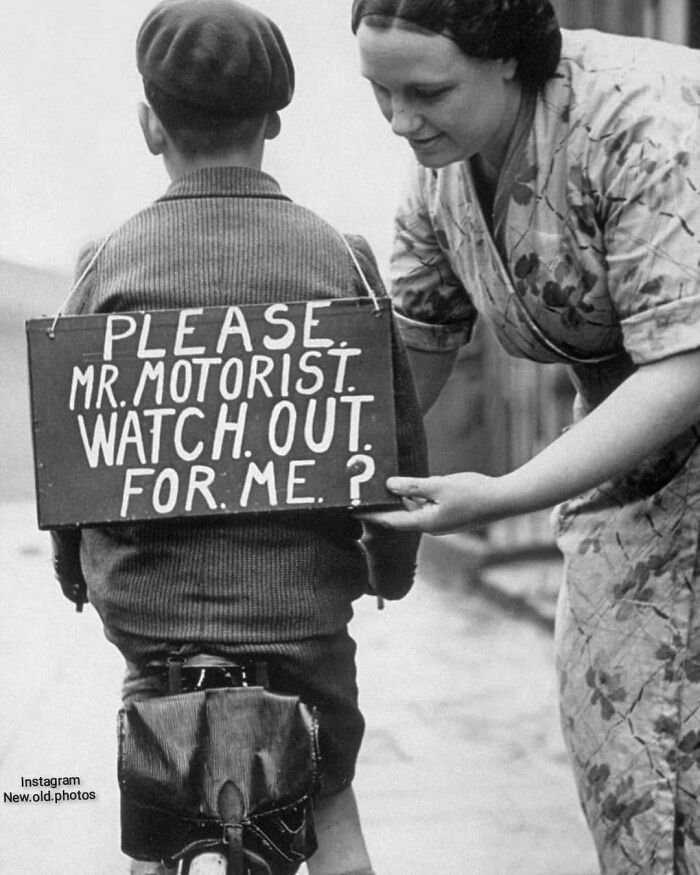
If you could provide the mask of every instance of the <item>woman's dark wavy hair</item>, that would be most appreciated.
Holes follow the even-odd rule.
[[[352,11],[352,31],[356,33],[361,21],[368,16],[373,17],[366,22],[371,26],[389,27],[393,18],[408,24],[441,34],[453,40],[464,54],[479,59],[515,58],[518,63],[518,75],[524,86],[539,89],[555,72],[561,56],[561,34],[555,12],[549,0],[354,0]]]

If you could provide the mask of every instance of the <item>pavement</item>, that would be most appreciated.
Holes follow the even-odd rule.
[[[358,644],[359,687],[367,728],[355,786],[368,845],[378,875],[595,875],[599,867],[579,807],[559,731],[553,663],[552,618],[561,567],[546,549],[541,556],[492,556],[472,539],[425,538],[417,583],[408,597],[379,611],[373,599],[359,601],[351,630]],[[125,875],[129,868],[119,850],[115,720],[122,669],[120,656],[104,638],[94,610],[75,613],[52,579],[47,534],[38,532],[31,503],[0,504],[0,546],[5,564],[0,622],[2,673],[0,749],[0,875]],[[46,801],[46,786],[25,784],[32,778],[76,778],[61,801]],[[41,798],[18,801],[23,792]]]

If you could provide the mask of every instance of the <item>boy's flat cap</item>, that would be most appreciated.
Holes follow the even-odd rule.
[[[262,14],[234,0],[166,0],[156,6],[145,19],[138,34],[136,48],[138,70],[145,81],[149,81],[172,97],[214,112],[240,117],[262,114],[282,109],[291,101],[294,88],[294,68],[284,38],[275,24]]]

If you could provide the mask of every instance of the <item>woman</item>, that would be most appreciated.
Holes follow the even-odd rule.
[[[404,509],[371,515],[374,520],[399,529],[444,533],[555,505],[558,542],[566,557],[566,581],[558,607],[556,642],[563,726],[582,802],[605,873],[700,873],[700,610],[696,609],[700,491],[700,68],[697,52],[656,42],[587,32],[561,32],[547,0],[356,0],[352,16],[364,73],[393,132],[407,140],[418,160],[397,216],[392,278],[395,301],[427,407],[435,394],[425,388],[438,373],[438,389],[479,314],[511,354],[541,362],[565,362],[577,387],[576,423],[545,450],[506,476],[489,477],[469,472],[425,479],[391,478],[388,487],[403,498]]]

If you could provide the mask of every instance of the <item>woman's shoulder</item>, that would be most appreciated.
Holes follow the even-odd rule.
[[[605,151],[615,138],[631,130],[635,141],[645,137],[659,143],[681,143],[700,121],[700,51],[652,39],[614,35],[593,30],[565,31],[561,61],[556,74],[547,84],[540,97],[535,131],[556,150],[559,143],[566,142],[569,151],[579,142],[587,153],[592,145],[599,142]]]
[[[650,38],[612,34],[591,29],[575,30],[562,29],[562,51],[561,62],[556,78],[565,79],[576,72],[581,76],[596,76],[613,83],[659,82],[670,82],[681,79],[700,83],[700,51],[688,47]]]
[[[685,104],[696,112],[700,101],[700,51],[654,39],[615,35],[592,30],[563,31],[562,57],[557,72],[547,85],[544,94],[545,102],[558,103],[565,99],[573,113],[594,123],[597,112],[640,111],[644,106],[651,107],[661,104]]]

